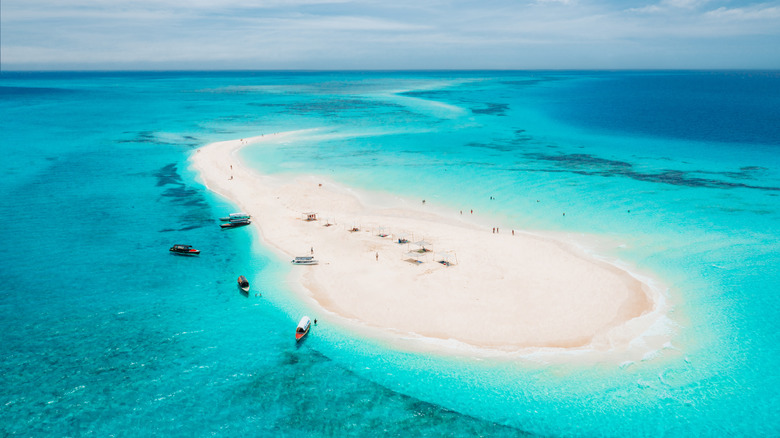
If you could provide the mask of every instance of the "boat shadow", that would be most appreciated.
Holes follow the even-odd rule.
[[[305,345],[308,341],[309,338],[313,336],[313,330],[310,329],[307,333],[302,339],[298,340],[295,341],[295,348],[296,350],[300,348]]]

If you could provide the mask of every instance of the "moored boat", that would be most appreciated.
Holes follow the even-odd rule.
[[[224,222],[228,221],[239,220],[247,220],[251,219],[251,215],[247,213],[243,212],[240,212],[236,213],[232,213],[227,217],[223,217],[219,219]]]
[[[178,244],[174,244],[169,250],[171,253],[181,255],[198,255],[200,252],[200,250],[195,249],[190,245]]]
[[[250,288],[249,282],[248,281],[245,276],[241,275],[242,276],[239,276],[237,281],[238,285],[239,288],[243,291],[248,293]]]
[[[231,219],[230,221],[226,223],[220,224],[221,228],[233,228],[248,225],[252,222],[248,219],[237,220],[233,220]]]
[[[301,341],[308,333],[310,328],[311,322],[308,316],[303,316],[300,321],[296,329],[296,342]]]
[[[292,264],[303,265],[317,265],[319,262],[311,256],[305,256],[301,257],[295,257],[291,262]]]

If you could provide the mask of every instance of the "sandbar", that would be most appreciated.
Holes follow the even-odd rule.
[[[190,160],[208,188],[227,198],[251,215],[264,243],[288,259],[313,254],[320,263],[315,266],[295,266],[292,275],[319,307],[338,318],[396,336],[455,341],[462,345],[504,351],[543,349],[628,349],[657,319],[660,305],[657,291],[628,271],[559,240],[535,234],[501,229],[498,234],[455,211],[446,213],[421,204],[416,207],[362,201],[372,196],[315,175],[265,175],[245,165],[237,152],[243,147],[262,147],[263,140],[288,135],[294,142],[295,132],[212,143],[197,150]],[[307,211],[317,213],[317,220],[305,221]],[[410,243],[397,242],[405,237]],[[416,252],[425,246],[426,253]]]

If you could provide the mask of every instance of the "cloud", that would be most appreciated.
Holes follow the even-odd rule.
[[[652,14],[676,12],[680,10],[692,10],[697,9],[711,1],[709,0],[662,0],[661,2],[641,7],[628,9],[625,11],[632,13],[639,13]]]
[[[577,3],[577,0],[536,0],[536,3],[542,4],[549,3],[558,3],[566,5],[574,4]]]
[[[656,4],[657,5],[650,5],[638,8],[631,8],[624,11],[628,13],[649,14],[654,14],[664,12],[668,10],[660,6]]]
[[[710,2],[710,0],[662,0],[661,4],[668,7],[675,8],[694,9],[699,7],[705,4]]]
[[[745,59],[750,54],[768,66],[780,67],[779,1],[735,7],[734,0],[664,0],[641,7],[638,0],[631,0],[636,8],[624,10],[624,2],[601,0],[584,1],[540,0],[495,0],[489,3],[476,0],[398,0],[390,3],[367,0],[127,0],[120,2],[105,0],[3,0],[2,45],[4,66],[83,64],[91,67],[103,65],[167,65],[177,62],[232,68],[666,68],[700,62],[702,67],[732,59]]]
[[[780,6],[774,6],[766,4],[760,4],[742,8],[729,8],[723,7],[707,12],[706,16],[711,18],[733,20],[772,20],[772,21],[780,19]],[[779,26],[780,23],[774,23]]]

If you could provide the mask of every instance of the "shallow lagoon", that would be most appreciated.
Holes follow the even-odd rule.
[[[0,80],[2,96],[3,208],[0,303],[3,314],[3,430],[8,434],[186,434],[363,435],[371,433],[435,435],[661,435],[778,434],[777,374],[776,291],[780,285],[780,170],[776,126],[780,80],[775,73],[699,72],[251,73],[4,73]],[[208,142],[294,129],[314,129],[308,140],[246,152],[262,172],[318,173],[361,188],[384,191],[456,209],[470,209],[508,227],[598,236],[611,243],[594,249],[600,254],[658,276],[667,284],[674,338],[668,348],[641,362],[582,366],[574,356],[569,363],[552,365],[532,356],[490,360],[415,353],[318,325],[301,348],[289,341],[300,312],[311,312],[284,280],[289,265],[255,243],[252,228],[219,231],[218,218],[232,207],[205,190],[186,163],[193,149]],[[199,258],[172,257],[166,249],[173,243],[189,243],[204,251]],[[243,298],[234,284],[239,274],[247,274],[264,296]]]

